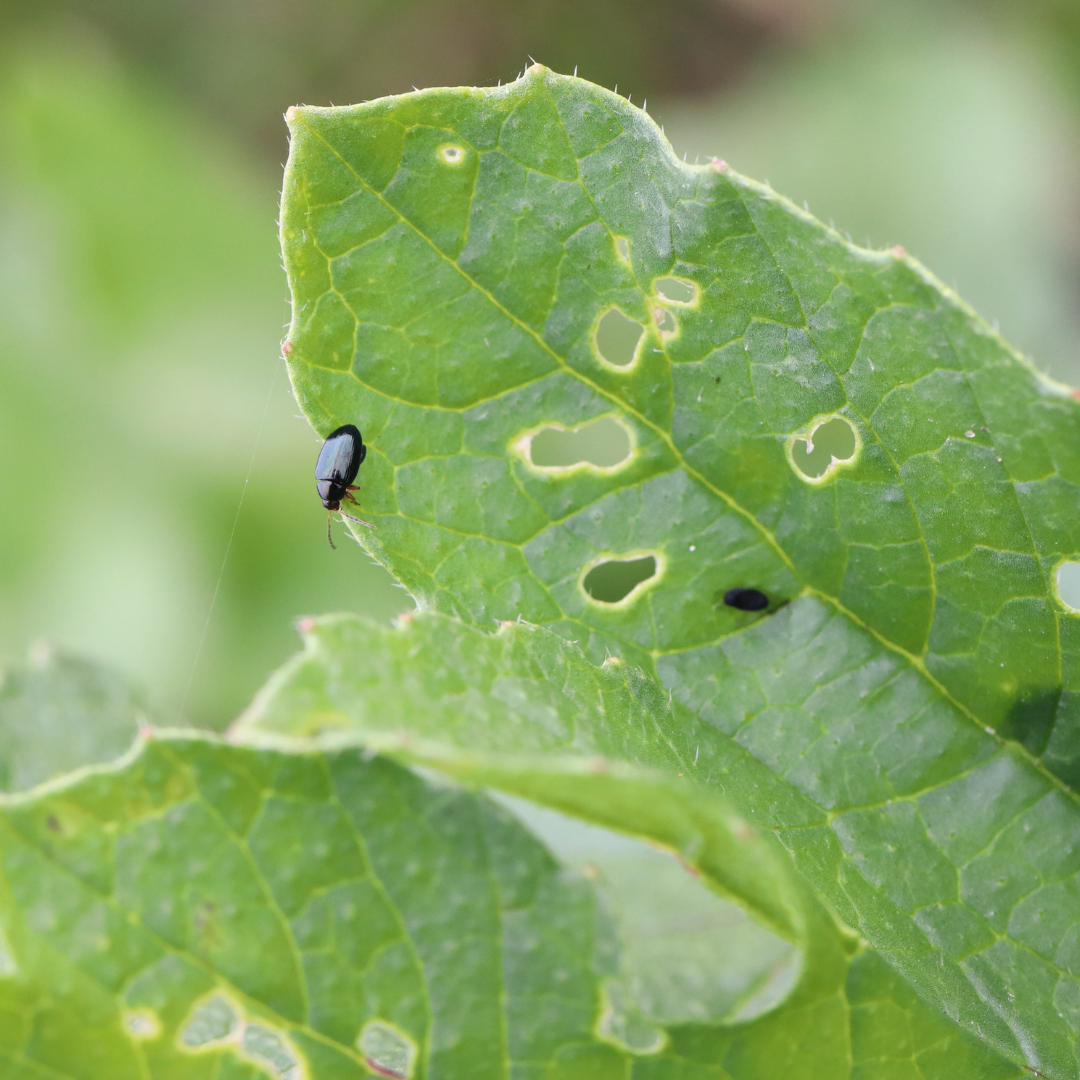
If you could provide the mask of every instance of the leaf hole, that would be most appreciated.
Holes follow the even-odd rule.
[[[465,148],[459,145],[453,144],[446,144],[439,147],[436,152],[439,160],[448,165],[459,165],[465,160],[466,154]]]
[[[356,1044],[364,1055],[366,1063],[377,1075],[404,1080],[411,1078],[417,1054],[416,1043],[398,1029],[380,1020],[373,1020],[364,1025]]]
[[[196,1051],[228,1046],[236,1053],[252,1062],[276,1080],[302,1080],[304,1071],[297,1054],[281,1034],[261,1024],[246,1022],[239,1009],[222,994],[217,993],[196,1004],[180,1034],[180,1042],[185,1048]],[[153,1038],[157,1032],[138,1035],[129,1020],[127,1029],[136,1037]],[[143,1009],[127,1015],[133,1018],[150,1016],[156,1024],[156,1018]]]
[[[1061,563],[1058,567],[1056,573],[1056,584],[1059,598],[1064,605],[1074,611],[1080,612],[1080,562],[1069,560]]]
[[[584,465],[600,468],[613,468],[626,462],[631,456],[633,447],[630,434],[626,427],[611,417],[602,417],[572,429],[552,424],[527,439],[527,458],[535,467],[553,469],[569,469]]]
[[[796,469],[804,476],[811,479],[821,479],[836,465],[850,462],[856,454],[858,443],[854,427],[847,419],[837,416],[821,422],[811,429],[808,436],[795,438],[791,444],[791,460]]]
[[[284,1039],[275,1031],[261,1025],[248,1023],[244,1030],[242,1044],[243,1052],[270,1073],[270,1075],[281,1080],[300,1080],[302,1073],[300,1063]]]
[[[697,299],[698,289],[696,283],[680,278],[669,276],[654,280],[654,290],[659,297],[667,302],[682,305],[690,305]]]
[[[669,337],[675,334],[678,329],[678,324],[673,314],[667,309],[663,307],[657,307],[654,311],[654,316],[658,329],[662,336]]]
[[[591,599],[599,603],[614,604],[624,601],[637,589],[658,575],[658,562],[654,555],[619,559],[605,559],[588,570],[583,577],[582,586]]]
[[[631,266],[630,251],[630,241],[625,237],[614,237],[617,257],[628,266]]]
[[[627,316],[617,308],[612,308],[602,315],[596,327],[595,336],[596,349],[601,361],[614,368],[625,369],[632,365],[636,358],[638,347],[644,333],[644,326]]]
[[[188,1048],[196,1049],[212,1044],[217,1044],[230,1040],[239,1031],[240,1019],[238,1012],[226,998],[216,993],[208,999],[196,1005],[180,1035],[180,1042]]]

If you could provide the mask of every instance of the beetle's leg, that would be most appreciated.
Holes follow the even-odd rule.
[[[353,490],[357,490],[357,488],[348,488],[345,493],[344,498],[346,498],[354,504],[358,505],[357,501],[349,492]]]
[[[354,491],[360,489],[360,485],[350,485],[346,487],[348,491]]]
[[[328,511],[327,534],[328,541],[332,549],[336,550],[336,546],[333,541],[331,533],[332,515],[332,511]]]

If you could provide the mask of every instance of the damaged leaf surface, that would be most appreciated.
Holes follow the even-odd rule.
[[[296,109],[281,228],[295,306],[287,349],[295,390],[318,431],[356,421],[372,445],[361,503],[379,526],[358,539],[426,605],[481,625],[522,618],[576,641],[595,664],[612,652],[662,680],[677,701],[782,789],[766,816],[818,892],[930,1002],[1016,1062],[1055,1077],[1075,1074],[1080,963],[1074,953],[1080,849],[1072,841],[1078,822],[1077,617],[1056,596],[1054,569],[1077,551],[1080,411],[1067,390],[1040,375],[911,258],[856,248],[780,197],[723,166],[679,163],[648,116],[613,94],[537,67],[502,89],[427,91],[344,109]],[[632,452],[618,468],[535,468],[527,439],[547,424],[569,429],[609,415],[631,432]],[[607,560],[638,564],[650,556],[656,572],[616,602],[600,602],[584,588],[584,575]],[[817,429],[840,418],[855,449],[810,471],[801,468]],[[631,355],[608,355],[597,329],[612,310],[643,328]],[[744,612],[722,602],[731,588],[756,588],[769,599],[765,610]]]

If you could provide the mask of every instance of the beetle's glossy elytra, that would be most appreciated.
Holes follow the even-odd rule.
[[[341,501],[347,499],[355,504],[356,500],[350,492],[357,489],[353,482],[366,455],[367,448],[357,427],[351,424],[345,424],[333,431],[327,438],[320,452],[315,471],[318,494],[325,508],[329,511],[327,531],[331,546],[335,546],[330,535],[330,516],[335,511],[344,512],[340,510]],[[375,526],[351,515],[344,514],[352,519],[370,528]]]
[[[341,500],[346,498],[356,502],[349,493],[360,466],[367,453],[360,431],[353,424],[345,424],[333,431],[327,438],[319,454],[315,472],[318,492],[325,508],[332,511],[339,509]]]
[[[768,607],[768,599],[761,591],[751,588],[733,588],[726,592],[724,598],[724,604],[743,611],[760,611]]]

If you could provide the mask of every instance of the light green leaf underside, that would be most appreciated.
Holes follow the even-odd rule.
[[[612,962],[602,914],[585,882],[567,875],[513,817],[482,796],[426,782],[385,759],[351,751],[322,755],[233,748],[210,738],[161,734],[122,762],[30,796],[6,800],[0,810],[0,906],[5,942],[0,980],[0,1065],[9,1080],[240,1080],[343,1080],[370,1075],[364,1057],[381,1054],[419,1077],[569,1080],[804,1077],[859,1075],[1015,1077],[1018,1073],[929,1009],[874,955],[823,958],[778,1011],[734,1028],[687,1024],[670,1030],[665,1047],[641,1056],[596,1033],[603,1025],[602,981]]]
[[[728,773],[711,777],[751,820],[775,827],[808,880],[930,1001],[1016,1061],[1056,1077],[1075,1076],[1080,1025],[1080,859],[1078,805],[1077,620],[1055,595],[1054,567],[1080,548],[1080,412],[1066,390],[1039,375],[909,258],[857,249],[773,193],[723,167],[680,164],[646,114],[604,90],[536,68],[508,88],[422,92],[344,109],[295,109],[282,215],[283,247],[295,305],[287,348],[297,397],[320,432],[354,421],[370,443],[360,504],[379,527],[359,540],[425,604],[482,624],[521,617],[577,641],[597,664],[609,650],[658,675],[674,694],[679,724],[711,724]],[[554,471],[529,465],[528,437],[546,426],[568,428],[611,415],[630,433],[634,451],[620,468]],[[595,603],[581,587],[585,571],[604,558],[653,556],[659,572],[620,604]],[[842,416],[856,433],[856,456],[812,483],[794,465],[823,417]],[[634,362],[621,370],[603,362],[594,343],[599,318],[614,307],[644,327]],[[731,587],[757,587],[771,600],[765,613],[738,612],[720,602]],[[694,287],[689,305],[663,299],[662,279],[674,277]]]

